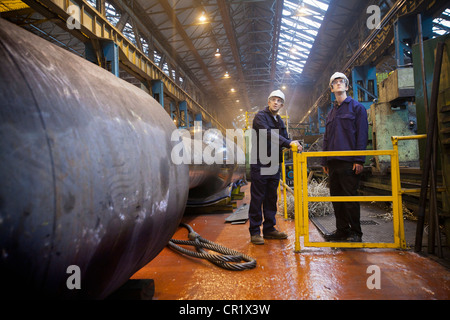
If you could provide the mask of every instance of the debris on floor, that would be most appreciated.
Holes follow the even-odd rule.
[[[330,195],[329,189],[327,185],[327,179],[323,179],[320,183],[316,179],[312,179],[308,184],[308,195],[311,197],[329,197]],[[309,202],[308,205],[309,216],[312,217],[324,216],[334,212],[331,202]],[[286,192],[287,215],[289,219],[294,219],[295,215],[295,203],[293,194],[290,192]],[[283,193],[278,200],[278,213],[284,215],[284,198]]]
[[[384,209],[385,213],[378,213],[370,217],[375,217],[381,219],[385,221],[392,221],[393,217],[393,212],[392,203],[389,203],[389,205],[385,205]],[[417,221],[417,218],[411,210],[407,208],[405,204],[403,202],[402,206],[403,210],[403,218],[404,220]],[[372,202],[372,204],[376,205],[376,202]]]

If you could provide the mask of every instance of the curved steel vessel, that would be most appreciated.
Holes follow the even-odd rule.
[[[201,148],[195,148],[195,142],[188,144],[187,147],[191,156],[191,163],[189,167],[189,193],[187,206],[207,206],[215,203],[223,199],[231,196],[231,192],[234,186],[245,182],[245,155],[239,145],[223,136],[218,129],[207,130],[200,129],[202,133]],[[195,141],[195,130],[200,130],[194,127],[190,131],[190,137],[191,141]],[[215,160],[210,163],[204,157],[209,154]],[[244,159],[239,159],[239,151]],[[201,159],[201,161],[195,162],[195,159]]]
[[[87,61],[51,44],[12,24],[0,19],[0,182],[0,289],[5,295],[17,288],[21,294],[39,292],[39,296],[70,298],[105,298],[128,280],[130,276],[154,258],[166,245],[178,226],[183,214],[188,195],[189,177],[187,165],[175,165],[169,160],[173,146],[170,137],[175,127],[169,116],[159,104],[145,92]],[[66,282],[74,280],[70,265],[80,269],[81,288],[69,290]]]

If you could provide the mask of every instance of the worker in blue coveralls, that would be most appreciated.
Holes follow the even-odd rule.
[[[342,73],[336,72],[331,76],[329,84],[332,92],[337,97],[332,110],[328,113],[326,123],[326,129],[323,141],[323,151],[335,151],[366,150],[368,137],[368,128],[367,113],[365,107],[357,101],[347,96],[349,82],[347,77]],[[350,157],[324,157],[322,163],[324,172],[329,175],[330,196],[356,196],[359,187],[360,175],[363,170],[363,165],[365,161],[365,156],[354,156]],[[362,242],[362,233],[360,221],[360,207],[359,202],[333,202],[333,206],[336,220],[336,231],[325,235],[325,241]]]
[[[296,145],[300,153],[302,150],[302,145],[297,141],[293,141],[289,139],[286,127],[278,113],[280,109],[284,106],[285,96],[283,92],[279,90],[275,90],[268,96],[268,107],[256,114],[253,123],[253,133],[257,136],[252,138],[252,154],[256,155],[256,161],[251,160],[251,198],[249,210],[249,229],[252,243],[258,245],[264,244],[264,239],[286,239],[288,235],[275,229],[276,222],[277,202],[277,190],[280,178],[280,160],[282,156],[282,148],[291,148]],[[263,226],[263,237],[261,237],[260,231],[261,223]]]

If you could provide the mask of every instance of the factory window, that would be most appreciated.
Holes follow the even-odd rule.
[[[157,51],[153,51],[153,60],[155,64],[159,66],[159,64],[161,60],[162,56],[161,58],[161,54],[160,56]]]
[[[311,0],[295,1],[285,0],[282,14],[277,62],[278,67],[287,72],[282,74],[301,74],[322,22],[329,5],[330,0]]]
[[[448,7],[440,16],[433,20],[433,33],[437,36],[439,36],[447,34],[450,32],[450,10]]]
[[[117,12],[114,6],[108,2],[105,2],[105,11],[107,20],[113,24],[115,26],[116,26],[119,20],[121,15]]]
[[[148,56],[149,54],[149,47],[146,39],[142,37],[140,37],[140,41],[142,46],[142,49],[145,55]]]
[[[95,0],[87,0],[87,3],[93,7],[94,8],[96,8],[97,4],[97,1]]]
[[[162,71],[168,75],[170,75],[169,72],[169,68],[167,63],[164,63],[163,66],[162,70],[164,70]]]
[[[136,41],[135,36],[133,29],[133,28],[130,23],[126,23],[125,26],[122,31],[123,35],[127,37],[134,45],[136,45]]]

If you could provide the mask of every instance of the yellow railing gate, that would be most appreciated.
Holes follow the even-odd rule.
[[[325,247],[348,248],[397,248],[406,249],[406,245],[403,221],[402,194],[410,191],[402,190],[400,182],[400,173],[398,153],[398,140],[420,139],[427,136],[421,135],[419,136],[397,137],[392,137],[393,150],[342,151],[310,152],[298,153],[296,148],[292,148],[293,154],[294,184],[295,214],[295,252],[301,252],[301,243],[300,238],[303,237],[303,246],[308,247]],[[309,223],[308,202],[321,202],[323,201],[334,202],[392,202],[393,212],[393,220],[394,242],[390,243],[356,242],[311,242],[309,238]],[[308,158],[318,157],[339,156],[366,156],[369,155],[388,155],[391,159],[391,195],[385,196],[344,196],[322,197],[310,197],[308,194],[307,177],[307,162]],[[285,184],[285,174],[283,174],[284,186]],[[286,209],[286,195],[285,198],[285,207]]]

